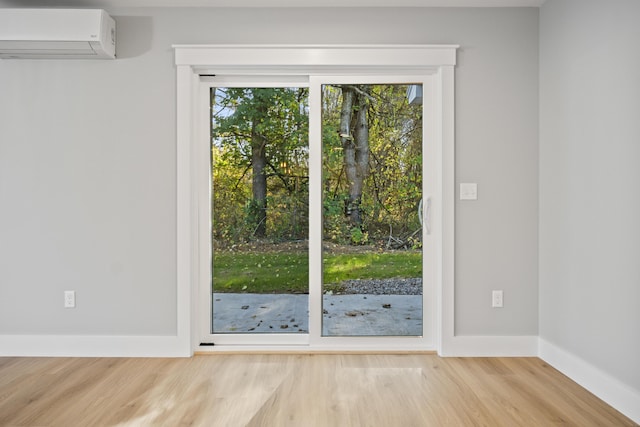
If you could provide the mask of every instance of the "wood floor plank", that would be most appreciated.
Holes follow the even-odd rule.
[[[538,358],[440,358],[436,355],[414,354],[392,355],[288,354],[237,354],[201,356],[185,359],[49,358],[0,358],[0,426],[110,426],[127,427],[150,426],[404,426],[638,426]]]

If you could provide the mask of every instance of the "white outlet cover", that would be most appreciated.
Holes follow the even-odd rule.
[[[461,183],[460,186],[460,200],[477,200],[477,183]]]
[[[492,307],[495,308],[502,308],[503,306],[503,291],[501,290],[496,290],[492,291]]]
[[[75,303],[76,305],[75,298],[75,291],[64,291],[64,307],[67,308],[75,308]]]

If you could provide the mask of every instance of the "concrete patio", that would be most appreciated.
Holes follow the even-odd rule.
[[[323,336],[422,336],[422,295],[384,295],[346,294],[344,295],[323,295]],[[215,333],[308,333],[308,294],[260,294],[214,293],[213,304],[213,327]]]

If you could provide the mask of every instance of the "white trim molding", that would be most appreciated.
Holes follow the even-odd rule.
[[[538,336],[453,336],[448,339],[439,355],[445,357],[536,357],[538,354]]]
[[[539,338],[539,357],[547,363],[607,403],[635,422],[640,424],[640,392],[630,387],[579,357],[561,348],[550,342]]]
[[[190,355],[185,346],[184,341],[178,336],[108,336],[59,335],[1,335],[0,340],[0,357],[137,357],[186,357]]]
[[[203,74],[259,74],[264,75],[270,72],[281,75],[292,74],[343,74],[347,72],[370,73],[391,72],[402,74],[411,70],[422,72],[427,68],[436,69],[440,67],[455,66],[457,45],[174,45],[176,66],[186,65]]]

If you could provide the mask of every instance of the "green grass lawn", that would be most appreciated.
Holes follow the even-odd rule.
[[[294,252],[290,253],[274,252],[246,253],[242,252],[217,252],[214,257],[214,292],[274,293],[308,293],[308,256],[306,252]],[[323,263],[325,289],[340,291],[339,283],[348,279],[369,279],[422,277],[421,252],[373,252],[371,253],[341,254],[324,255]]]

